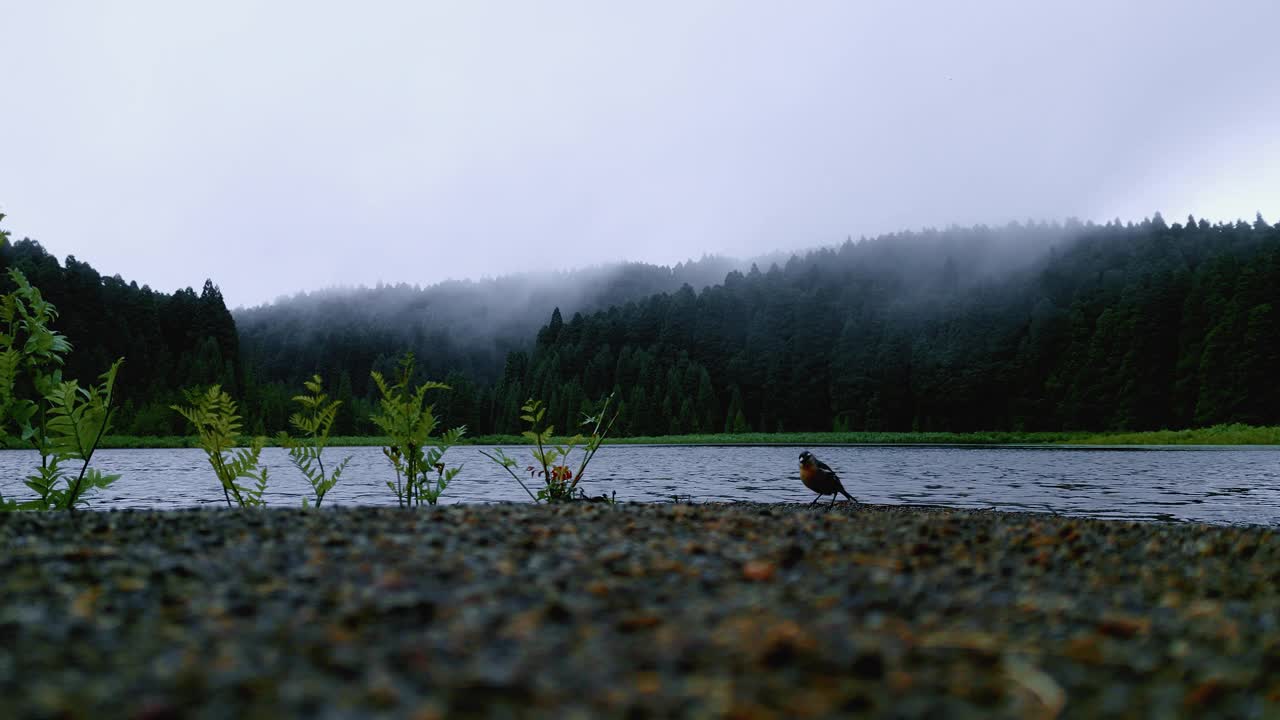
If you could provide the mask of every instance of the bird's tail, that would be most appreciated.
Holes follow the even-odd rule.
[[[845,496],[849,500],[856,503],[861,503],[851,495],[841,486],[838,491]]]

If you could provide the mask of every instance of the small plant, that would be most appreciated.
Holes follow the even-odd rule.
[[[310,394],[299,395],[292,398],[302,406],[302,411],[291,416],[290,424],[305,437],[299,439],[291,438],[285,431],[279,434],[280,445],[286,448],[293,464],[304,476],[313,488],[316,508],[320,507],[327,492],[334,487],[352,456],[347,456],[333,468],[331,472],[326,472],[323,460],[323,452],[328,443],[330,431],[335,420],[341,401],[330,401],[324,392],[320,375],[315,375],[303,385]],[[304,506],[308,505],[308,499],[304,498]]]
[[[82,389],[75,380],[62,380],[63,356],[72,349],[67,338],[50,327],[59,313],[18,269],[10,269],[9,276],[16,289],[0,297],[0,438],[9,432],[10,425],[15,426],[21,439],[39,453],[41,461],[38,471],[23,481],[39,495],[36,499],[20,503],[0,498],[0,509],[74,510],[87,504],[85,497],[90,491],[107,487],[120,476],[108,475],[88,465],[110,425],[116,377],[123,360],[118,360],[100,378],[101,384]],[[73,474],[63,466],[79,461],[81,467]],[[7,239],[7,234],[0,233],[0,244]]]
[[[591,460],[600,448],[617,418],[616,411],[610,418],[608,411],[613,395],[605,398],[598,413],[583,418],[582,426],[590,428],[589,436],[576,435],[559,444],[553,442],[554,425],[543,425],[546,409],[541,401],[531,399],[523,406],[521,419],[529,424],[530,428],[521,434],[535,445],[531,452],[537,465],[527,466],[526,470],[533,478],[542,480],[542,485],[535,495],[514,470],[520,463],[499,448],[492,454],[480,450],[483,455],[499,465],[509,473],[535,502],[557,503],[588,499],[579,485]],[[576,473],[570,468],[570,457],[575,449],[580,450],[580,461]]]
[[[266,438],[255,437],[248,448],[235,448],[241,428],[241,421],[235,401],[216,384],[204,392],[188,392],[189,407],[170,406],[194,426],[198,434],[201,448],[206,452],[209,461],[222,487],[228,506],[253,507],[265,505],[264,497],[268,480],[268,469],[260,464],[260,455]],[[254,484],[243,484],[241,480],[251,480]]]
[[[433,390],[450,388],[445,384],[429,381],[412,388],[413,358],[411,354],[402,359],[399,380],[390,385],[378,371],[371,374],[381,394],[380,410],[370,418],[390,439],[390,445],[382,450],[396,473],[396,483],[386,482],[402,507],[420,506],[424,500],[434,506],[449,484],[461,470],[463,466],[446,467],[442,461],[447,450],[458,442],[465,432],[465,426],[453,428],[437,438],[431,437],[438,424],[433,405],[426,404],[426,393]]]
[[[42,411],[45,426],[36,433],[41,439],[40,446],[42,462],[37,474],[29,476],[24,483],[39,495],[39,499],[28,504],[33,509],[61,509],[72,510],[88,504],[84,497],[89,491],[105,488],[118,479],[120,475],[109,475],[89,466],[96,449],[109,428],[114,409],[111,404],[117,374],[123,360],[119,360],[101,377],[101,384],[81,389],[75,380],[61,382],[45,399],[48,407]],[[62,463],[79,461],[80,466],[74,477],[62,469]]]

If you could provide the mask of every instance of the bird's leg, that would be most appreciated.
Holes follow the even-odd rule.
[[[828,508],[833,507],[835,503],[838,498],[838,493],[834,493],[832,494],[833,498]]]
[[[817,495],[814,499],[810,504],[810,507],[814,505],[817,501],[823,497],[822,495]]]

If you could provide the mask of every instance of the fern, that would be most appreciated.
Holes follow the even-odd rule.
[[[59,382],[44,399],[45,403],[26,409],[38,411],[41,422],[26,430],[41,456],[41,464],[36,473],[27,477],[24,483],[37,493],[37,499],[21,504],[24,509],[60,509],[73,510],[87,504],[85,497],[91,491],[105,488],[118,479],[120,475],[107,475],[89,465],[104,435],[108,432],[113,412],[112,402],[117,374],[123,360],[118,360],[100,379],[100,385],[81,388],[76,381]],[[63,468],[64,463],[80,462],[79,470],[72,474]]]
[[[15,430],[22,440],[38,452],[41,465],[23,482],[38,495],[34,500],[18,503],[0,498],[0,509],[73,509],[87,504],[86,497],[92,490],[105,488],[119,478],[89,467],[93,456],[110,425],[115,382],[122,359],[113,364],[96,385],[82,388],[76,381],[63,381],[61,367],[72,346],[65,336],[51,328],[59,313],[18,269],[9,269],[8,276],[16,289],[0,297],[0,438]],[[71,473],[65,466],[79,461],[79,469]]]
[[[460,471],[462,467],[446,468],[442,462],[445,452],[465,434],[465,427],[454,428],[437,439],[432,436],[438,425],[433,406],[425,402],[428,391],[450,389],[446,384],[429,381],[412,387],[414,362],[411,354],[402,359],[400,376],[393,384],[376,371],[371,375],[381,395],[378,412],[370,418],[389,438],[391,444],[382,450],[395,471],[396,482],[386,484],[394,492],[401,507],[419,506],[424,501],[434,506],[449,483]]]
[[[424,471],[420,476],[418,492],[419,496],[427,500],[430,505],[435,505],[447,486],[462,469],[462,465],[450,468],[446,467],[442,460],[445,453],[450,447],[457,444],[465,432],[465,427],[457,427],[445,432],[430,450],[426,453],[425,460],[422,466]],[[431,470],[435,470],[436,476],[434,483],[430,479],[429,474]]]
[[[242,424],[235,401],[218,386],[214,385],[204,392],[188,392],[189,407],[170,406],[196,428],[201,447],[205,452],[224,493],[228,506],[251,507],[266,505],[264,497],[268,480],[267,468],[260,464],[260,456],[266,438],[254,437],[248,448],[236,448]],[[241,481],[253,481],[252,486]]]
[[[293,439],[285,432],[280,432],[279,439],[281,446],[286,448],[292,463],[304,476],[312,486],[315,497],[315,507],[320,507],[327,492],[335,486],[352,456],[347,456],[330,472],[326,472],[323,460],[323,452],[328,443],[330,431],[335,420],[341,401],[329,401],[327,395],[323,393],[322,379],[318,374],[303,384],[309,393],[292,398],[302,406],[302,412],[294,413],[290,418],[290,424],[305,436],[300,440]]]
[[[80,470],[73,481],[66,475],[65,490],[54,494],[56,507],[71,510],[84,503],[83,497],[87,492],[105,488],[118,479],[120,475],[107,475],[88,466],[102,438],[108,431],[113,412],[112,401],[117,376],[124,359],[119,359],[100,378],[102,384],[81,389],[75,381],[62,382],[46,399],[49,406],[46,430],[49,441],[47,445],[53,452],[55,458],[62,461],[80,461]]]
[[[582,498],[584,494],[579,485],[588,465],[600,448],[617,418],[617,412],[609,417],[608,410],[613,397],[611,394],[602,402],[600,411],[594,415],[584,417],[583,426],[591,428],[588,436],[578,434],[558,444],[554,443],[554,425],[542,426],[547,410],[540,400],[530,399],[522,408],[521,419],[529,424],[530,428],[521,434],[534,445],[531,453],[537,465],[528,466],[529,474],[542,479],[543,486],[533,493],[514,470],[520,464],[498,447],[492,454],[483,451],[479,452],[500,466],[512,476],[535,502],[544,501],[551,503],[565,502]],[[576,472],[569,467],[569,459],[577,449],[581,450],[581,459]]]

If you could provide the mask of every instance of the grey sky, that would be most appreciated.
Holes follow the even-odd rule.
[[[232,305],[255,304],[293,291],[337,284],[433,281],[631,259],[668,263],[710,252],[743,255],[913,227],[1037,218],[1137,219],[1159,209],[1172,221],[1191,212],[1217,220],[1280,213],[1280,2],[1027,2],[462,2],[129,2],[0,0],[0,205],[15,236],[31,235],[60,257],[71,253],[100,269],[168,290],[214,278]]]

